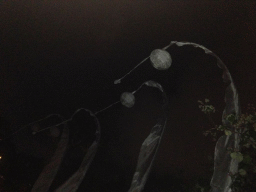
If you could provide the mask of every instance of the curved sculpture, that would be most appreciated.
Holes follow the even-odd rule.
[[[94,113],[87,109],[80,109],[76,111],[70,119],[61,122],[60,124],[54,125],[55,128],[61,125],[64,126],[62,131],[61,138],[54,155],[51,161],[45,167],[33,187],[32,191],[38,191],[47,192],[49,189],[54,178],[55,177],[66,150],[69,138],[69,131],[66,123],[71,120],[76,113],[82,110],[88,111],[95,120],[96,127],[96,138],[89,148],[79,168],[64,184],[59,187],[56,191],[62,191],[75,192],[78,188],[84,177],[97,151],[100,140],[101,131],[99,122],[96,116],[99,113],[120,102],[127,107],[132,107],[135,102],[134,94],[144,85],[155,88],[161,91],[163,99],[163,112],[157,124],[152,129],[150,133],[142,144],[135,173],[132,180],[129,192],[138,192],[142,191],[146,182],[158,150],[161,139],[164,132],[167,119],[166,115],[168,99],[161,85],[153,81],[146,81],[136,90],[131,93],[127,92],[123,93],[120,100],[101,110]],[[150,56],[146,58],[120,79],[114,81],[115,84],[120,83],[122,79],[131,73],[135,69],[149,58],[156,69],[163,70],[168,69],[171,65],[172,60],[170,54],[165,50],[174,45],[181,46],[188,45],[203,49],[205,53],[214,56],[217,60],[217,66],[223,70],[222,78],[224,82],[228,84],[228,85],[225,91],[225,98],[226,105],[222,117],[223,124],[232,130],[236,129],[224,118],[230,114],[235,114],[236,118],[238,119],[240,115],[240,105],[237,91],[230,73],[226,66],[218,56],[204,46],[189,42],[182,42],[172,41],[170,44],[162,49],[158,49],[152,52]],[[214,168],[214,172],[211,181],[212,192],[231,192],[230,186],[231,184],[230,172],[236,173],[238,168],[238,161],[234,159],[231,159],[227,149],[230,147],[239,149],[239,138],[238,133],[228,135],[224,135],[217,141],[215,149]],[[36,133],[52,127],[52,126],[35,132]],[[41,120],[34,122],[34,123],[42,121]]]
[[[229,172],[236,173],[238,169],[238,161],[231,158],[229,154],[227,149],[230,147],[239,149],[239,145],[240,139],[238,133],[230,135],[224,135],[220,137],[216,144],[215,150],[214,167],[214,172],[211,181],[212,192],[231,192],[230,186],[231,184],[231,177],[229,176]],[[202,49],[207,54],[211,55],[217,59],[217,66],[223,70],[222,78],[224,82],[228,84],[228,85],[225,91],[225,98],[224,98],[226,105],[222,115],[222,120],[223,124],[233,131],[235,128],[224,118],[230,114],[234,114],[238,120],[241,112],[239,100],[238,93],[230,73],[227,67],[217,55],[210,50],[203,46],[195,43],[189,42],[182,42],[172,41],[169,45],[161,49],[165,50],[173,45],[182,46],[187,45]],[[119,79],[114,81],[115,84],[121,83],[121,80],[128,75],[140,65],[144,63],[149,57],[147,57],[137,65],[129,72]]]

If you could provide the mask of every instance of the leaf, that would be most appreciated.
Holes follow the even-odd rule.
[[[227,120],[232,124],[234,124],[234,123],[236,119],[235,115],[233,114],[231,114],[227,116],[226,119]]]
[[[233,133],[231,131],[226,129],[225,131],[225,135],[231,135]]]
[[[226,126],[220,125],[217,129],[217,130],[224,131],[226,128]]]
[[[245,155],[243,159],[243,162],[246,164],[250,164],[252,162],[252,158],[248,155]]]
[[[243,159],[243,155],[239,152],[234,152],[230,154],[231,158],[237,160],[239,162],[241,162]]]
[[[248,173],[243,169],[239,169],[238,173],[242,176],[244,176]]]

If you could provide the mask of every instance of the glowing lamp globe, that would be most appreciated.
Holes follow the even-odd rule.
[[[155,68],[159,70],[166,70],[171,66],[172,60],[171,55],[166,51],[161,49],[157,49],[153,51],[152,51],[150,55],[150,59],[151,63],[153,66]]]
[[[129,108],[133,107],[133,106],[135,103],[135,98],[133,94],[129,92],[126,92],[122,93],[122,94],[120,98],[120,100],[122,104],[123,105]]]

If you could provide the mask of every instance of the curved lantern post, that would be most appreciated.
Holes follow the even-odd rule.
[[[183,42],[171,41],[169,45],[161,49],[157,49],[152,52],[150,56],[146,58],[142,61],[130,71],[121,78],[114,81],[114,85],[115,84],[121,83],[121,80],[128,75],[140,65],[150,58],[152,64],[156,69],[160,70],[164,70],[168,69],[171,65],[171,57],[166,53],[168,48],[173,45],[182,46],[188,45],[193,47],[202,49],[207,54],[211,55],[217,59],[217,66],[223,70],[222,78],[224,82],[228,84],[225,91],[225,96],[224,98],[226,105],[222,115],[222,123],[226,126],[232,131],[236,129],[224,118],[230,114],[234,114],[238,120],[241,112],[238,94],[237,90],[235,86],[231,75],[227,67],[217,55],[210,50],[203,46],[195,43],[189,42]],[[239,144],[240,140],[238,133],[228,135],[224,135],[220,137],[216,144],[215,150],[214,163],[214,172],[210,184],[212,188],[212,192],[231,192],[230,186],[232,181],[229,172],[236,173],[238,170],[238,161],[231,158],[229,153],[227,149],[231,147],[239,149],[240,148]]]

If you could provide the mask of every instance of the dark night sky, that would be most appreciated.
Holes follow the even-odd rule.
[[[156,176],[169,178],[181,171],[185,178],[197,173],[203,161],[207,161],[207,155],[213,153],[214,144],[202,135],[208,124],[206,119],[198,108],[197,99],[209,98],[219,111],[215,117],[219,123],[224,104],[224,94],[225,86],[221,78],[221,70],[217,67],[215,59],[201,50],[190,47],[181,47],[173,46],[167,50],[172,56],[173,62],[171,68],[167,71],[157,71],[147,61],[118,85],[114,85],[113,81],[121,77],[151,53],[154,49],[166,46],[172,41],[186,41],[193,42],[203,45],[211,50],[219,56],[229,69],[239,92],[241,104],[243,108],[249,103],[255,103],[256,61],[256,3],[252,1],[230,1],[226,2],[216,1],[197,3],[190,1],[122,1],[118,0],[106,1],[95,0],[89,1],[78,0],[72,1],[62,0],[44,1],[0,1],[0,30],[1,34],[0,53],[0,112],[1,116],[12,123],[11,130],[15,131],[19,127],[53,113],[59,113],[68,119],[77,108],[85,107],[95,112],[118,100],[122,92],[135,90],[143,82],[150,79],[157,81],[162,84],[170,99],[170,109],[167,128],[160,149],[154,170]],[[160,108],[158,91],[144,88],[136,97],[136,105],[131,109],[127,109],[119,105],[99,115],[99,119],[102,123],[104,147],[113,153],[112,160],[124,169],[135,170],[140,145],[156,121]],[[22,151],[27,150],[23,141],[25,136],[21,134],[15,138],[17,150]],[[131,181],[131,175],[126,180]]]

